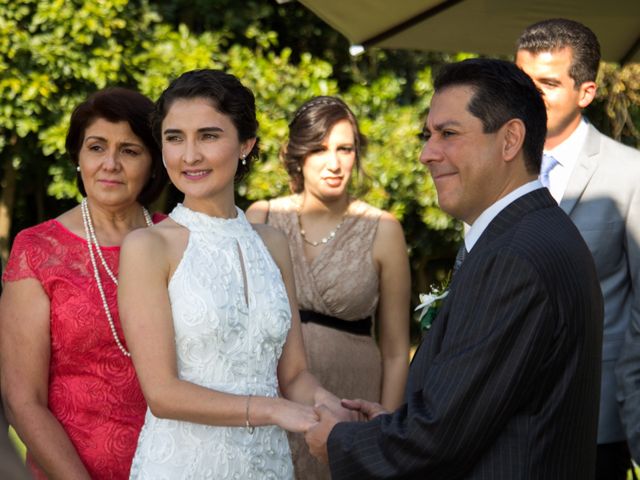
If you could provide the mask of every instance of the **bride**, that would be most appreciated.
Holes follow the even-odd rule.
[[[339,400],[323,388],[307,370],[288,248],[285,237],[268,226],[251,226],[234,202],[234,179],[245,173],[257,151],[255,104],[253,94],[233,76],[213,69],[187,72],[172,82],[159,98],[153,120],[155,136],[161,141],[164,162],[171,181],[184,195],[183,204],[178,204],[163,223],[129,234],[122,245],[118,297],[123,329],[148,407],[131,470],[131,478],[287,479],[294,475],[285,431],[304,432],[318,420],[312,405],[322,403],[341,410]]]

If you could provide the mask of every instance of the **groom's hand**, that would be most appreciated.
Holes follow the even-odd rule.
[[[328,463],[327,439],[334,426],[340,421],[336,415],[328,408],[324,405],[320,405],[314,408],[316,414],[320,417],[320,421],[314,426],[308,429],[304,436],[309,449],[310,453],[320,461],[324,463]]]
[[[349,400],[344,398],[341,402],[342,406],[348,409],[359,413],[361,420],[366,421],[371,420],[381,414],[389,413],[381,404],[364,400],[358,399]]]

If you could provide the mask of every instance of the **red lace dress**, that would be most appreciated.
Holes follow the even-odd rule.
[[[16,236],[3,278],[6,283],[33,277],[40,282],[50,301],[50,332],[51,342],[48,399],[48,405],[53,414],[61,423],[93,479],[127,479],[146,409],[146,405],[130,358],[124,356],[117,346],[111,332],[90,263],[86,241],[68,230],[56,220],[50,220],[21,232]],[[120,339],[125,342],[117,310],[117,289],[100,265],[100,273],[104,290]],[[102,247],[102,253],[111,270],[117,275],[120,247]],[[27,455],[27,461],[35,478],[47,478]],[[165,217],[154,214],[154,223]]]

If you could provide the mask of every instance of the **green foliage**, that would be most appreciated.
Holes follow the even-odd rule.
[[[224,34],[212,32],[197,36],[192,34],[185,25],[180,25],[176,31],[164,23],[155,26],[148,38],[144,39],[136,48],[132,48],[133,54],[127,64],[127,69],[134,81],[134,85],[143,93],[154,99],[158,97],[171,80],[185,71],[203,68],[224,68],[222,48],[227,43]]]
[[[238,185],[238,203],[244,207],[256,200],[288,194],[288,178],[278,158],[294,109],[314,95],[340,95],[356,112],[369,144],[363,163],[366,174],[353,190],[369,203],[392,212],[402,223],[409,246],[416,293],[446,275],[462,233],[460,224],[439,210],[434,186],[419,158],[422,145],[418,135],[433,93],[432,70],[444,62],[461,60],[471,54],[454,55],[370,49],[356,59],[347,55],[348,42],[296,1],[282,5],[261,0],[173,0],[158,2],[143,0],[0,0],[0,161],[3,165],[2,200],[12,211],[12,232],[56,215],[78,201],[74,170],[64,153],[64,140],[71,110],[90,93],[105,86],[120,85],[136,88],[154,99],[179,73],[196,68],[220,68],[235,74],[255,93],[259,113],[261,157],[248,177]],[[588,115],[600,128],[630,143],[639,140],[640,88],[638,66],[621,69],[605,64],[598,98]],[[5,198],[5,193],[16,190],[15,198]]]
[[[256,164],[246,182],[239,187],[239,194],[250,200],[271,198],[288,192],[288,178],[279,158],[279,151],[287,136],[289,120],[297,107],[313,95],[328,95],[337,93],[337,83],[330,78],[332,71],[331,66],[327,63],[313,58],[309,55],[303,55],[297,65],[290,63],[291,49],[284,49],[278,53],[272,51],[253,53],[249,48],[236,45],[229,50],[229,70],[241,79],[255,93],[258,110],[258,118],[260,125],[260,144],[262,161]]]
[[[288,179],[278,156],[293,112],[301,103],[316,95],[340,95],[353,107],[370,142],[364,162],[365,179],[358,187],[366,201],[392,212],[403,222],[415,264],[421,269],[429,258],[448,257],[460,235],[459,225],[438,209],[433,184],[418,160],[421,144],[417,137],[432,91],[430,67],[425,67],[426,56],[399,55],[396,61],[383,52],[370,53],[356,61],[347,57],[345,40],[330,31],[300,6],[292,16],[282,15],[284,8],[253,1],[243,7],[258,14],[252,18],[236,16],[240,5],[227,1],[215,2],[226,14],[215,16],[222,10],[204,9],[201,18],[186,7],[171,11],[171,6],[185,6],[184,2],[167,2],[159,11],[174,15],[167,24],[147,2],[122,0],[84,1],[1,0],[0,23],[0,161],[16,170],[17,193],[13,214],[13,232],[59,213],[75,203],[79,196],[75,183],[75,172],[64,153],[64,140],[71,110],[90,93],[105,86],[120,85],[134,87],[154,99],[179,73],[196,68],[222,68],[236,75],[255,92],[259,115],[261,159],[247,178],[238,187],[238,202],[245,207],[252,201],[289,193]],[[286,32],[284,40],[268,26],[293,27],[291,17],[299,29]]]
[[[424,120],[426,104],[432,96],[431,68],[427,67],[417,75],[418,80],[414,85],[416,97],[421,100],[411,105],[400,105],[395,102],[404,90],[404,80],[390,75],[385,75],[368,85],[354,85],[344,97],[354,107],[360,118],[362,130],[370,140],[365,164],[370,180],[370,187],[363,199],[379,207],[390,211],[403,223],[411,252],[417,257],[440,255],[444,242],[445,254],[459,239],[457,222],[437,208],[437,196],[430,176],[419,160],[422,144],[418,137]]]
[[[57,0],[49,2],[34,0],[1,0],[0,5],[0,158],[5,168],[13,158],[18,158],[16,177],[18,196],[14,205],[14,230],[56,214],[67,204],[56,200],[75,199],[78,193],[73,180],[75,174],[64,159],[64,141],[70,113],[75,106],[90,93],[105,86],[117,84],[135,86],[132,66],[129,61],[141,50],[142,44],[150,38],[159,19],[145,2],[131,2],[126,0],[82,1]]]
[[[589,109],[589,118],[598,124],[608,134],[615,138],[633,146],[640,147],[640,64],[630,64],[621,68],[613,64],[602,62],[598,80],[598,96]]]

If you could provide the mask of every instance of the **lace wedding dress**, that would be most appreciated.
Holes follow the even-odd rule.
[[[195,212],[179,204],[169,216],[190,231],[188,243],[180,263],[169,283],[169,289],[175,332],[179,378],[216,390],[236,394],[274,397],[278,395],[277,365],[290,325],[291,313],[285,288],[279,270],[262,241],[238,208],[236,219],[222,219]],[[285,432],[277,426],[258,427],[252,434],[244,427],[218,427],[158,418],[147,411],[131,470],[131,478],[160,480],[195,479],[291,479],[293,475],[290,452]]]

